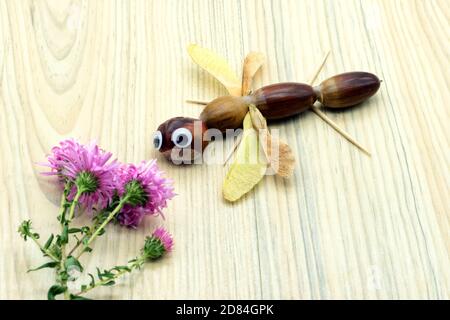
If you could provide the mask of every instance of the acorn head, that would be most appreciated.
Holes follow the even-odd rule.
[[[245,116],[248,111],[248,97],[222,96],[208,103],[200,115],[200,119],[205,122],[208,128],[215,128],[223,132],[227,129],[235,129],[241,127]]]
[[[186,164],[192,164],[194,160],[201,156],[204,149],[207,146],[208,142],[203,139],[204,132],[207,130],[205,123],[199,119],[183,117],[175,117],[166,121],[159,126],[153,137],[153,146],[158,150],[170,161],[177,164],[183,163]]]

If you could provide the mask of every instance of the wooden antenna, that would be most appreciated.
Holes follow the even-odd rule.
[[[209,103],[207,102],[195,100],[186,100],[187,103],[202,105],[206,105]]]
[[[371,153],[359,143],[349,134],[341,128],[331,119],[316,106],[312,105],[311,110],[318,116],[335,130],[348,141],[358,148],[362,151],[369,156],[371,156]],[[328,51],[325,55],[319,67],[312,78],[309,83],[312,87],[320,72],[323,68],[328,57],[331,51]]]

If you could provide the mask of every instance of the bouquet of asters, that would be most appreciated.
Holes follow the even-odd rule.
[[[83,254],[92,252],[95,239],[104,234],[108,224],[115,222],[128,228],[137,228],[145,216],[162,214],[162,210],[174,195],[172,181],[166,178],[154,160],[144,161],[138,165],[120,163],[116,160],[112,160],[112,154],[103,150],[95,143],[84,145],[71,139],[61,142],[53,148],[47,158],[47,162],[42,164],[51,169],[43,174],[55,177],[55,183],[59,184],[62,194],[59,214],[57,218],[61,226],[60,234],[51,234],[45,242],[40,242],[40,235],[33,229],[31,220],[23,221],[19,227],[18,232],[25,241],[31,239],[49,261],[29,272],[52,267],[55,271],[55,282],[48,290],[47,299],[52,299],[61,294],[66,299],[78,300],[85,299],[84,294],[98,287],[114,285],[117,279],[125,274],[141,268],[146,262],[154,261],[173,249],[173,237],[162,227],[158,227],[147,238],[138,256],[130,260],[125,264],[102,270],[98,267],[95,275],[89,273],[90,282],[82,285],[74,291],[70,284],[76,280],[74,273],[83,273],[83,266],[80,260]],[[92,217],[91,225],[80,227],[71,226],[72,221],[84,212]]]

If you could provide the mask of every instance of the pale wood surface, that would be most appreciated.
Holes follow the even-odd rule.
[[[248,50],[264,51],[269,59],[256,81],[255,86],[283,81],[307,81],[327,49],[333,50],[319,80],[343,71],[364,70],[377,74],[384,81],[378,95],[362,106],[343,112],[326,113],[372,151],[372,159],[361,153],[310,112],[272,126],[281,130],[280,136],[291,145],[299,161],[293,178],[287,181],[270,176],[242,201],[233,205],[225,204],[219,193],[226,167],[214,166],[174,167],[161,160],[160,165],[176,183],[177,196],[166,211],[166,224],[175,234],[176,250],[172,255],[111,289],[101,289],[90,296],[96,298],[304,298],[448,298],[450,289],[449,236],[449,106],[449,1],[436,1],[124,1],[0,0],[0,298],[44,298],[53,276],[50,270],[26,275],[26,269],[44,262],[31,243],[24,243],[15,232],[20,221],[30,217],[43,236],[58,231],[56,216],[59,193],[38,172],[42,169],[35,164],[63,137],[77,137],[84,141],[95,139],[123,161],[138,161],[158,156],[151,148],[151,134],[160,123],[173,116],[197,116],[202,108],[182,102],[190,98],[207,100],[226,93],[220,85],[191,62],[186,53],[186,45],[193,41],[224,55],[238,71]],[[90,271],[97,265],[108,267],[134,256],[149,229],[162,221],[154,220],[136,232],[115,227],[96,243],[97,256],[83,258]]]

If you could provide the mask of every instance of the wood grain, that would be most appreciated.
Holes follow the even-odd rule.
[[[365,104],[344,112],[326,111],[329,116],[373,152],[370,159],[335,133],[312,112],[273,125],[297,155],[298,163],[293,179],[287,180],[269,176],[254,191],[233,206],[222,201],[219,190],[227,169],[220,165],[184,167],[172,166],[160,159],[160,165],[175,182],[178,195],[166,212],[166,220],[149,220],[143,229],[131,231],[115,227],[96,243],[97,255],[83,257],[88,269],[112,266],[134,256],[150,227],[163,223],[175,234],[176,249],[171,256],[126,279],[113,289],[100,289],[90,297],[122,299],[207,298],[393,299],[448,299],[450,290],[449,233],[450,191],[448,122],[449,118],[449,26],[450,10],[448,1],[372,1],[154,1],[0,0],[0,217],[0,298],[43,299],[52,281],[52,271],[26,274],[26,270],[44,260],[30,243],[21,241],[16,231],[21,220],[31,218],[43,237],[58,230],[56,215],[59,195],[52,183],[38,174],[43,169],[37,165],[54,144],[66,137],[76,137],[86,142],[93,138],[123,161],[138,161],[159,156],[151,148],[151,135],[157,126],[171,116],[198,116],[201,108],[184,103],[184,99],[208,100],[226,93],[225,89],[191,62],[186,53],[186,45],[194,41],[225,56],[237,71],[248,51],[263,51],[269,60],[255,80],[255,87],[282,81],[308,81],[326,50],[333,51],[318,80],[346,71],[363,70],[377,74],[384,81],[378,94]]]

